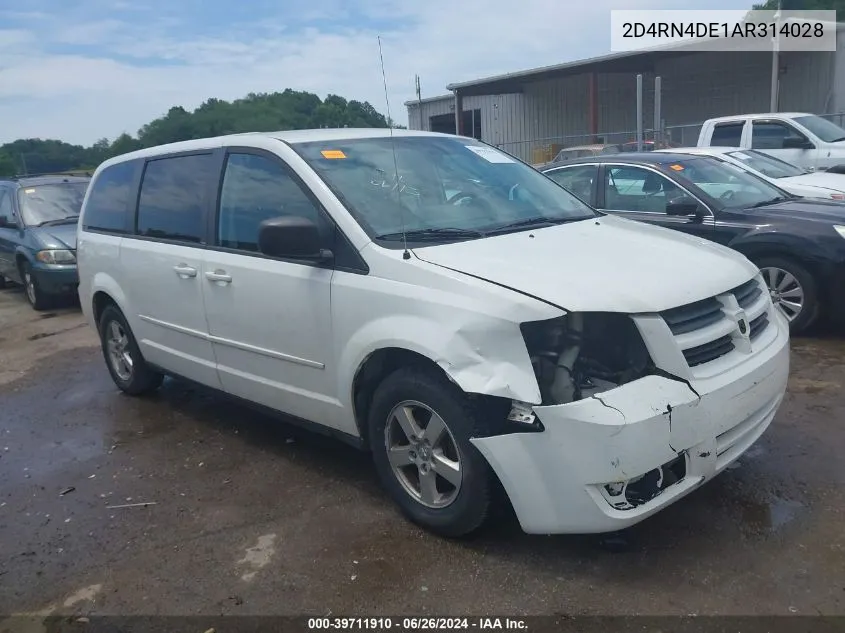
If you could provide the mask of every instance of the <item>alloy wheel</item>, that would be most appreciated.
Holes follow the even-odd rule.
[[[119,322],[112,320],[108,325],[106,335],[106,344],[110,363],[116,375],[123,381],[128,381],[132,379],[133,361],[129,347],[129,338]]]
[[[796,277],[788,271],[777,267],[768,267],[760,269],[767,286],[773,303],[790,322],[794,321],[804,309],[805,301],[805,291]]]
[[[423,403],[409,400],[398,404],[390,411],[385,428],[385,443],[389,462],[394,475],[408,494],[418,502],[427,507],[437,509],[447,507],[457,498],[463,477],[462,462],[455,438],[440,415]]]

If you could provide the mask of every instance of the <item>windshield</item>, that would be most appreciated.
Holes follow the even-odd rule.
[[[824,118],[814,115],[796,117],[794,120],[809,130],[823,141],[828,142],[833,142],[845,140],[845,129]]]
[[[728,152],[727,155],[741,162],[751,168],[771,178],[780,178],[804,175],[806,172],[799,168],[761,152],[753,150],[738,151]]]
[[[596,217],[593,210],[553,181],[531,167],[494,148],[469,140],[455,137],[399,136],[393,138],[376,138],[295,144],[294,148],[307,160],[345,204],[356,220],[371,237],[392,240],[401,239],[401,231],[433,234],[438,232],[443,240],[468,239],[518,223],[526,228],[543,222],[552,223]]]
[[[19,201],[23,220],[26,225],[37,226],[48,222],[59,221],[79,216],[83,200],[88,186],[88,181],[80,182],[48,184],[22,188],[19,192]]]
[[[695,157],[674,162],[665,166],[680,178],[689,181],[720,202],[724,208],[759,206],[788,198],[789,194],[755,175],[736,165],[708,157]]]

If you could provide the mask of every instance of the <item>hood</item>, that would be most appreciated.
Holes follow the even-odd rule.
[[[36,227],[33,232],[45,249],[64,249],[75,250],[77,242],[77,223],[70,223],[53,226]]]
[[[830,191],[845,192],[845,175],[820,172],[811,173],[779,179],[775,182],[793,185],[800,185],[803,187],[812,187]]]
[[[748,209],[746,213],[753,214],[758,218],[787,219],[795,219],[805,221],[812,221],[830,224],[845,224],[845,202],[819,199],[800,199],[787,201],[772,205],[753,209]]]
[[[632,313],[656,312],[686,304],[727,291],[747,281],[756,274],[757,268],[744,257],[726,247],[672,230],[610,216],[464,242],[414,249],[415,255],[421,260],[480,278],[533,296],[570,311],[602,311]]]

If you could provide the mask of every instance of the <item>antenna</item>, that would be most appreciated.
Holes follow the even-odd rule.
[[[401,202],[401,187],[399,179],[398,167],[393,130],[393,124],[390,111],[387,83],[380,36],[377,36],[379,49],[379,54],[383,79],[384,88],[390,139],[395,173],[394,177],[400,211],[402,235],[404,248],[403,255],[404,260],[410,259],[410,255],[407,244],[404,207]]]

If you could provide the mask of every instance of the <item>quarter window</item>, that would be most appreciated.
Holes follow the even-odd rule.
[[[84,228],[120,233],[126,232],[128,227],[127,217],[128,205],[132,190],[136,166],[136,161],[127,161],[112,165],[104,169],[97,177],[92,185],[83,214]]]
[[[218,244],[223,247],[258,252],[258,236],[260,223],[267,219],[283,216],[294,216],[307,218],[320,225],[320,212],[280,160],[255,154],[233,153],[228,156],[221,193],[218,227]]]
[[[198,243],[203,241],[205,218],[204,212],[206,196],[214,175],[212,154],[200,154],[151,160],[147,163],[140,191],[137,221],[137,234],[144,236],[185,242]]]

